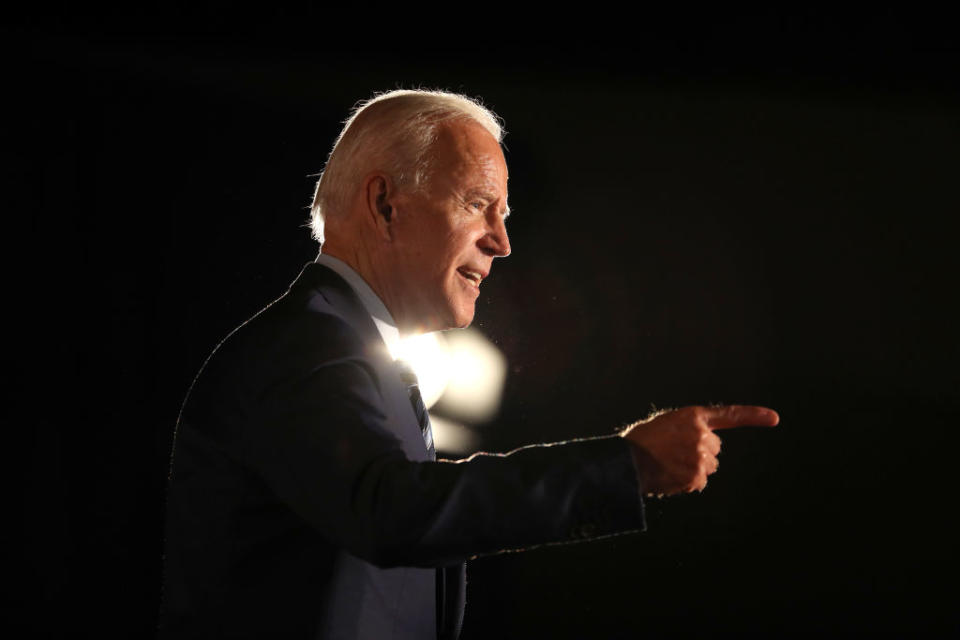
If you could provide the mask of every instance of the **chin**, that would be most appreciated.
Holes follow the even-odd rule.
[[[446,299],[443,304],[435,304],[429,311],[422,307],[421,312],[413,317],[418,317],[418,321],[414,323],[419,331],[424,333],[469,327],[472,323],[475,315],[475,305],[473,300],[462,300],[458,305],[456,300]]]
[[[414,328],[413,333],[430,333],[432,332],[466,328],[471,325],[473,318],[473,313],[465,314],[459,314],[451,313],[443,316],[435,315],[431,316],[429,320],[412,323]]]
[[[462,329],[470,326],[475,316],[472,311],[468,313],[460,313],[454,312],[442,319],[442,321],[434,323],[435,327],[430,331],[438,331],[454,329]]]
[[[453,328],[466,328],[470,326],[474,320],[475,312],[474,306],[470,304],[470,308],[464,310],[460,313],[455,315],[455,323]]]
[[[468,317],[454,317],[445,319],[442,321],[432,323],[424,332],[443,331],[454,329],[461,329],[469,327],[472,323],[473,317],[472,315]]]

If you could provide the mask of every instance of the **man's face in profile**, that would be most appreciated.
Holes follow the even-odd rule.
[[[404,192],[396,199],[395,240],[398,253],[396,280],[402,292],[395,315],[401,324],[429,331],[468,326],[473,318],[481,281],[489,275],[494,257],[509,255],[510,247],[504,223],[507,212],[507,168],[499,143],[481,126],[472,122],[456,122],[442,128],[430,157],[432,170],[428,182],[417,192]]]

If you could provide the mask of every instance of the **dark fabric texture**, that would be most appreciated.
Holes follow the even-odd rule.
[[[286,294],[229,335],[208,359],[191,388],[178,421],[168,489],[164,589],[160,634],[164,638],[221,637],[431,639],[441,636],[455,639],[463,619],[464,561],[475,556],[545,544],[572,542],[643,529],[643,507],[628,443],[615,436],[528,447],[506,454],[478,454],[460,462],[431,460],[408,390],[372,321],[350,286],[331,270],[311,262]]]

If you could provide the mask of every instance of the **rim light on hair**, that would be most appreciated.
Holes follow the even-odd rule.
[[[430,177],[429,151],[436,139],[439,126],[444,123],[459,120],[472,120],[484,127],[498,142],[502,142],[504,131],[499,117],[477,101],[461,94],[428,90],[396,90],[380,94],[358,105],[347,120],[329,156],[325,167],[317,183],[311,210],[310,224],[314,238],[323,243],[324,220],[347,211],[349,199],[369,171],[380,170],[388,173],[400,187],[420,189]]]

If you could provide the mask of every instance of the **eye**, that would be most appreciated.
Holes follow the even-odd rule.
[[[484,203],[480,201],[469,202],[469,207],[470,207],[478,211],[482,211],[485,207]]]

